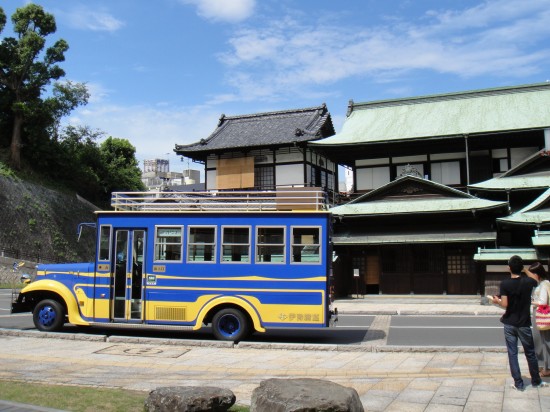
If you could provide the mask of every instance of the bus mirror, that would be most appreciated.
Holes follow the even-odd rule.
[[[79,242],[82,232],[83,227],[90,227],[95,229],[96,227],[96,223],[79,223],[77,229],[77,242]]]
[[[28,274],[23,274],[20,279],[21,283],[27,284],[31,283],[31,276]]]

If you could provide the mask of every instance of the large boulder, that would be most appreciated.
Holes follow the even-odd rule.
[[[319,379],[300,378],[302,379],[270,379],[262,381],[259,387],[255,388],[252,395],[250,412],[360,412],[364,411],[359,395],[355,389],[342,386],[333,382]]]
[[[215,387],[201,387],[181,386],[179,387],[162,387],[151,391],[145,402],[145,410],[152,412],[170,412],[174,411],[183,412],[226,412],[235,402],[236,398],[231,390]]]

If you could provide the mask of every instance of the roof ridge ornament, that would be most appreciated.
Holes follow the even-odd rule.
[[[409,164],[407,164],[402,170],[401,175],[400,173],[399,177],[409,176],[413,176],[423,178],[422,174],[413,166]]]
[[[348,109],[346,115],[346,117],[349,117],[351,114],[353,110],[354,106],[354,102],[351,98],[348,103]]]

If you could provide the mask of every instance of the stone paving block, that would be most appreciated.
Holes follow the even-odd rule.
[[[394,397],[387,397],[383,396],[375,395],[369,392],[364,396],[360,397],[362,403],[366,411],[373,412],[378,412],[385,411],[389,404],[390,404],[394,401]]]
[[[412,381],[407,388],[408,389],[412,389],[412,390],[416,389],[423,390],[436,390],[441,386],[441,382],[439,379],[421,378],[417,378]]]
[[[461,387],[467,387],[471,388],[474,382],[474,378],[448,378],[450,379],[446,379],[442,382],[442,386]]]
[[[397,391],[383,390],[378,390],[374,389],[369,391],[366,393],[367,398],[377,398],[379,397],[395,399],[399,394],[401,392]]]
[[[504,392],[490,392],[478,390],[473,388],[467,400],[475,402],[478,401],[483,401],[491,403],[502,403],[504,396]]]
[[[410,380],[398,379],[399,380],[388,381],[382,380],[373,386],[373,390],[378,390],[392,392],[399,392],[403,390],[410,384]]]
[[[526,391],[518,393],[518,396],[510,396],[506,397],[502,403],[502,411],[511,412],[523,411],[536,412],[540,412],[541,410],[540,403],[537,396],[536,398],[534,392],[535,391],[527,389]]]
[[[415,403],[428,404],[433,398],[436,391],[424,390],[415,390],[407,388],[400,393],[395,400],[406,403]]]
[[[500,378],[494,378],[489,379],[475,379],[474,383],[474,387],[478,390],[489,392],[499,392],[503,393],[505,388],[506,381],[508,376]]]
[[[550,411],[550,390],[545,390],[546,396],[541,396],[539,391],[539,395],[541,410],[544,411]]]
[[[406,402],[398,400],[394,400],[383,412],[422,412],[427,408],[427,403]]]
[[[456,405],[440,404],[436,404],[430,403],[423,412],[463,412],[463,406]]]
[[[436,392],[435,396],[437,397],[441,396],[448,397],[450,396],[458,398],[466,398],[470,395],[471,387],[465,386],[455,387],[442,385]]]
[[[468,396],[470,392],[470,388],[464,387],[440,387],[436,392],[432,401],[433,404],[445,405],[464,406],[468,400]]]
[[[500,412],[504,411],[502,408],[502,404],[498,403],[474,402],[468,402],[465,406],[463,410],[465,412],[481,412],[479,411],[488,412]],[[516,412],[521,411],[521,409],[515,409],[512,411]],[[536,410],[534,411],[528,411],[531,412],[537,412]]]

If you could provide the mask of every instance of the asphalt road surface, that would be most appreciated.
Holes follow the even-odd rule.
[[[387,337],[387,344],[399,346],[495,346],[500,347],[504,345],[502,327],[497,316],[397,316],[392,316]],[[354,345],[365,343],[368,330],[376,316],[365,314],[340,314],[336,328],[318,329],[276,329],[263,333],[256,333],[246,340],[258,342],[303,343]],[[152,336],[188,339],[197,339],[214,340],[208,327],[196,332],[178,332],[164,330],[124,329],[103,328],[99,327],[81,328],[67,324],[63,331],[68,333],[81,332],[97,334],[154,337]],[[25,330],[34,329],[31,314],[10,314],[11,298],[11,290],[0,290],[0,328],[5,328]]]

